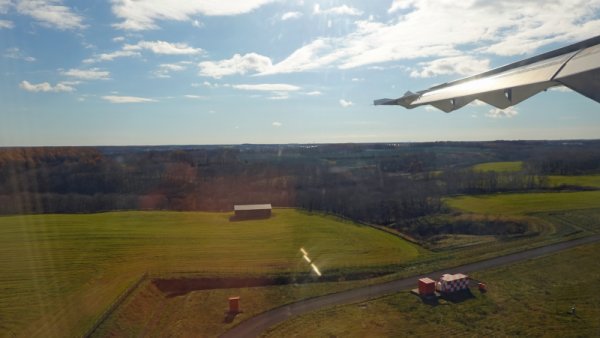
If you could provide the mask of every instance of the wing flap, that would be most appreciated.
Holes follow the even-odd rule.
[[[449,112],[463,107],[473,100],[477,99],[502,109],[519,103],[540,92],[557,85],[564,85],[600,103],[600,36],[587,40],[477,75],[437,86],[415,93],[409,92],[396,100],[388,99],[382,104],[383,100],[376,100],[374,104],[401,105],[408,109],[423,105],[431,105],[445,112]]]

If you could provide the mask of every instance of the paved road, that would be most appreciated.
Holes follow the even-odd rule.
[[[468,264],[452,268],[429,272],[428,274],[417,275],[388,282],[377,284],[301,301],[270,310],[254,317],[244,321],[221,336],[223,338],[256,337],[268,328],[284,321],[294,316],[300,315],[326,307],[359,302],[405,290],[416,286],[417,279],[428,276],[438,276],[444,273],[468,273],[514,263],[542,256],[584,244],[600,241],[600,234],[570,241],[558,243],[538,248]]]

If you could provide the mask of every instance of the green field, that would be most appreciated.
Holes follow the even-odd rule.
[[[400,263],[417,257],[422,249],[390,234],[336,218],[289,209],[275,209],[272,219],[229,223],[227,213],[163,212],[120,212],[73,215],[41,215],[0,217],[0,336],[15,334],[27,336],[70,336],[82,334],[119,293],[145,272],[199,272],[209,275],[254,274],[306,272],[307,268],[299,253],[299,248],[304,247],[322,271],[350,269]]]
[[[586,191],[584,192],[539,193],[526,193],[504,194],[469,196],[462,196],[445,199],[445,202],[452,208],[471,213],[488,214],[517,215],[521,215],[533,213],[598,208],[600,205],[600,191]]]
[[[473,166],[473,170],[478,171],[487,171],[506,172],[510,172],[521,171],[523,168],[523,162],[519,161],[513,162],[491,162],[478,164]]]
[[[548,176],[549,180],[551,186],[562,186],[560,185],[574,186],[587,187],[600,188],[600,175],[582,175],[578,176]]]
[[[215,337],[225,332],[242,321],[275,307],[312,297],[358,287],[372,282],[370,279],[361,281],[314,283],[245,288],[204,290],[199,290],[175,297],[167,297],[150,282],[144,284],[95,332],[94,337],[136,337],[143,336],[148,333],[155,337],[186,337],[190,336]],[[231,296],[239,296],[242,312],[226,322],[227,299]]]
[[[455,303],[443,300],[435,306],[425,304],[417,297],[407,292],[403,292],[371,301],[325,309],[295,318],[271,329],[264,336],[271,337],[366,337],[433,336],[447,337],[452,336],[476,336],[483,337],[506,336],[521,336],[586,337],[597,336],[600,332],[600,293],[595,292],[595,285],[600,284],[600,243],[575,248],[561,253],[491,270],[474,273],[472,277],[487,283],[489,292],[485,295],[473,290],[473,298]],[[569,313],[572,305],[576,305],[576,316]]]
[[[188,336],[201,331],[206,336],[217,336],[241,321],[267,310],[287,303],[360,286],[407,276],[493,257],[568,239],[572,234],[597,233],[600,229],[600,209],[582,210],[536,214],[535,218],[531,216],[513,216],[524,218],[531,218],[534,224],[543,223],[543,233],[537,236],[506,240],[500,240],[492,236],[447,235],[453,237],[444,239],[451,242],[451,247],[435,254],[423,255],[418,259],[407,263],[395,273],[374,279],[354,281],[302,284],[234,289],[199,290],[175,297],[170,297],[161,292],[149,283],[138,289],[109,319],[100,329],[95,336],[140,336],[147,332],[152,332],[157,336]],[[227,297],[232,295],[242,295],[243,312],[229,323],[223,321]]]

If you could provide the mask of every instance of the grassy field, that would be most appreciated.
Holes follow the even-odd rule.
[[[95,336],[139,336],[143,335],[166,336],[186,336],[190,335],[217,336],[241,321],[269,309],[298,300],[368,284],[376,282],[372,279],[367,280],[332,283],[299,284],[284,286],[279,286],[193,291],[177,297],[171,297],[159,291],[150,283],[139,289],[109,319],[100,329]],[[381,277],[375,280],[389,280],[406,276],[492,257],[567,239],[574,235],[584,235],[583,231],[591,233],[600,231],[600,209],[582,210],[536,214],[532,216],[512,216],[533,219],[532,223],[540,223],[542,233],[538,236],[504,240],[489,236],[448,235],[452,246],[434,254],[421,255],[417,260],[406,263],[392,275]],[[244,312],[229,322],[224,321],[227,296],[241,295]]]
[[[569,176],[556,176],[548,176],[550,185],[555,186],[567,185],[568,186],[576,186],[587,187],[600,188],[600,175],[591,175]]]
[[[473,166],[473,170],[478,171],[487,171],[506,172],[510,172],[519,171],[523,169],[523,163],[520,161],[516,161],[514,162],[491,162],[478,164]]]
[[[15,334],[26,336],[70,336],[82,334],[119,293],[146,271],[167,272],[200,272],[210,275],[252,274],[305,272],[307,268],[299,253],[299,248],[304,246],[324,274],[331,269],[349,269],[399,263],[418,257],[422,249],[395,236],[364,226],[330,217],[288,209],[275,209],[272,219],[229,223],[229,214],[216,213],[166,212],[124,212],[72,215],[43,215],[0,217],[0,336]]]
[[[215,337],[225,332],[242,321],[272,308],[303,299],[357,287],[369,282],[363,281],[317,283],[230,289],[201,290],[190,292],[184,295],[173,297],[165,296],[153,283],[147,282],[134,293],[99,329],[93,336],[98,337],[137,337],[142,336],[165,337],[184,337],[188,336],[201,337]],[[227,299],[231,296],[240,296],[240,301],[242,313],[228,318],[226,311],[228,306]]]
[[[298,317],[273,328],[264,335],[268,337],[326,337],[341,336],[345,337],[450,336],[522,336],[587,337],[600,335],[600,293],[596,292],[594,286],[600,284],[600,243],[580,247],[556,254],[513,265],[473,274],[473,278],[487,282],[489,291],[485,295],[473,290],[473,297],[462,302],[441,301],[439,305],[434,306],[425,304],[417,297],[405,292],[358,304],[334,307]],[[572,305],[576,305],[576,315],[569,314]]]
[[[539,214],[535,215],[539,218],[541,218],[553,223],[557,228],[561,227],[565,229],[569,228],[578,230],[587,233],[596,233],[600,232],[600,208],[595,209],[577,210],[571,211],[555,212]]]
[[[469,196],[462,196],[444,199],[450,207],[466,212],[484,214],[520,215],[541,212],[546,212],[598,208],[600,205],[600,191],[587,191],[583,192],[540,193],[524,193]]]

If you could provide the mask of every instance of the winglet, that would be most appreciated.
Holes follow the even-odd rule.
[[[397,99],[387,99],[389,98],[379,99],[374,101],[374,105],[398,105],[402,106],[406,108],[413,108],[409,105],[419,97],[419,94],[414,93],[410,91],[407,91],[403,96]]]

